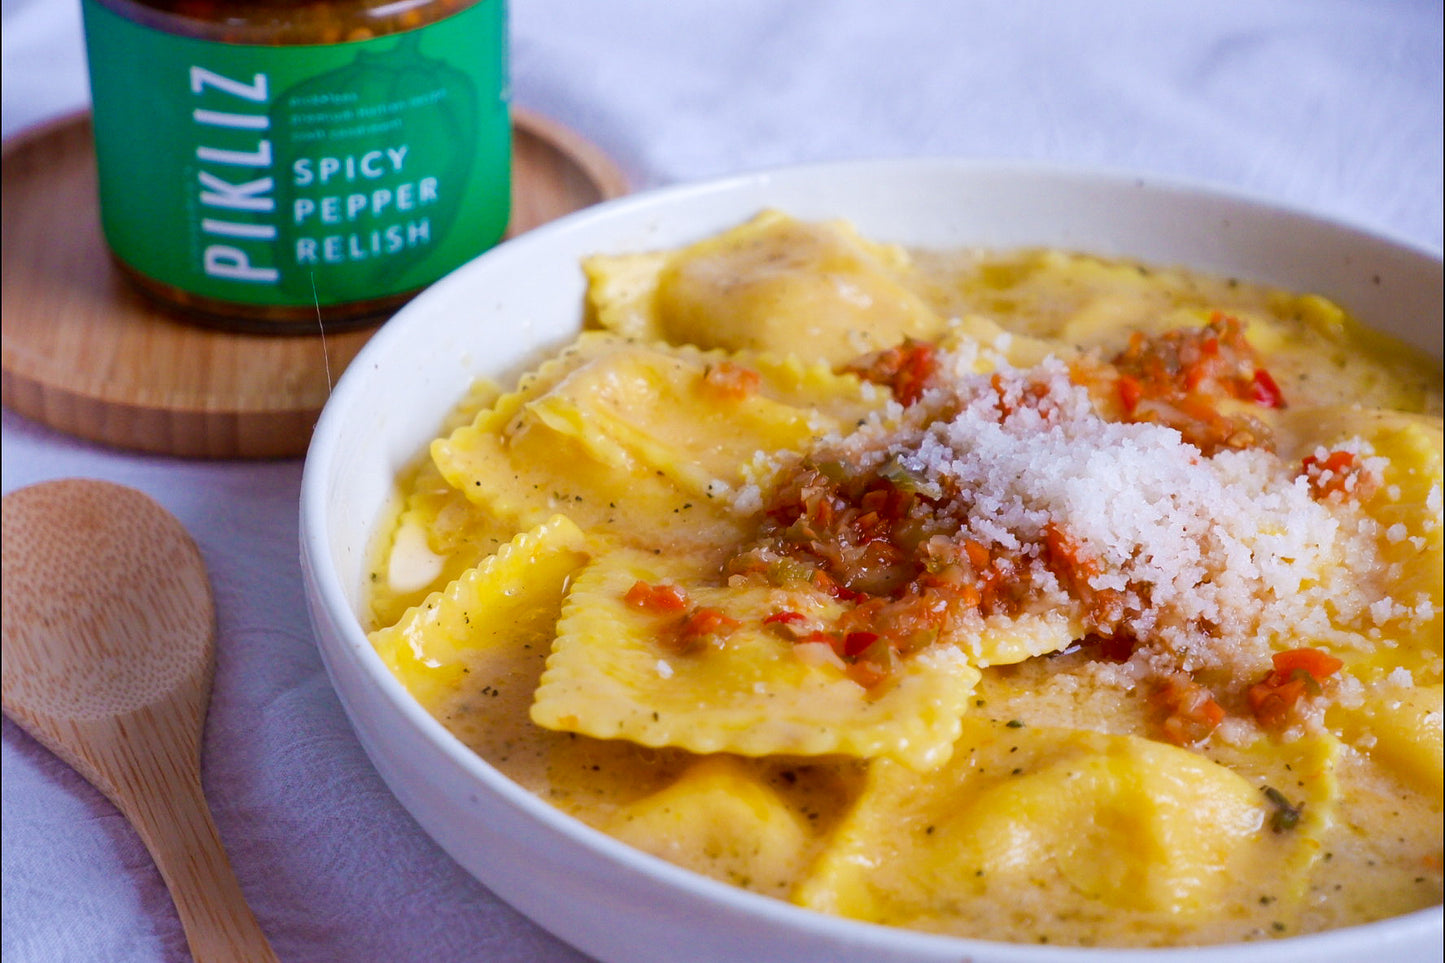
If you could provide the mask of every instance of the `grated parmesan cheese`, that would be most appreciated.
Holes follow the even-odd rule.
[[[1087,389],[1071,382],[1067,365],[1053,357],[1028,370],[1001,365],[995,374],[975,374],[976,347],[944,361],[954,376],[930,390],[916,406],[883,414],[836,444],[836,453],[866,471],[894,459],[933,487],[956,494],[943,510],[959,524],[957,535],[1016,554],[1028,568],[1037,609],[1061,608],[1077,604],[1046,564],[1041,552],[1047,526],[1064,526],[1097,564],[1089,579],[1091,589],[1121,593],[1125,604],[1119,626],[1096,625],[1100,632],[1122,627],[1177,668],[1252,671],[1267,660],[1274,642],[1287,638],[1340,636],[1340,626],[1367,627],[1400,615],[1402,606],[1371,591],[1370,573],[1380,569],[1377,525],[1345,499],[1317,499],[1296,465],[1263,448],[1224,450],[1207,457],[1172,428],[1156,424],[1113,422],[1100,416]]]

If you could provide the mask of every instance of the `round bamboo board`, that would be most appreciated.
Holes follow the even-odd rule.
[[[4,144],[0,295],[3,323],[3,403],[14,411],[61,431],[116,447],[193,458],[274,458],[304,455],[313,425],[335,381],[376,327],[307,336],[234,333],[193,323],[141,295],[112,263],[100,231],[89,115],[72,115],[17,136]],[[537,114],[513,110],[514,181],[510,237],[581,208],[628,192],[626,179],[608,157],[578,134]]]

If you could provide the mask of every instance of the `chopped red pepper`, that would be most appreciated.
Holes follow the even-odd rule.
[[[814,585],[839,601],[856,601],[865,597],[864,593],[853,590],[842,584],[821,570],[814,570],[812,578]]]
[[[1283,393],[1268,371],[1259,366],[1258,354],[1245,338],[1243,321],[1218,311],[1204,328],[1177,328],[1152,337],[1134,331],[1126,348],[1111,359],[1119,403],[1127,420],[1160,422],[1180,430],[1186,440],[1210,454],[1223,448],[1241,448],[1261,444],[1267,433],[1255,418],[1243,413],[1227,413],[1220,403],[1228,399],[1251,401],[1263,407],[1285,408]]]
[[[796,642],[807,641],[804,637],[810,634],[814,634],[808,619],[801,613],[794,611],[783,611],[771,614],[763,619],[763,624],[772,628],[783,637]]]
[[[1368,497],[1374,485],[1366,470],[1352,452],[1336,450],[1329,453],[1322,458],[1315,455],[1304,457],[1302,464],[1302,474],[1306,477],[1313,495],[1318,499],[1351,496],[1362,499]]]
[[[664,626],[659,628],[658,639],[661,644],[680,653],[691,651],[702,639],[726,637],[742,624],[717,608],[707,607],[689,607],[691,603],[685,591],[678,586],[666,583],[654,585],[638,579],[623,596],[624,603],[655,615],[667,616]]]
[[[855,658],[864,652],[877,641],[879,637],[877,633],[869,631],[853,631],[846,634],[843,641],[843,656],[850,658]]]
[[[797,623],[805,620],[805,616],[798,612],[792,611],[781,611],[766,616],[763,620],[764,624],[787,623]]]
[[[1281,409],[1286,407],[1282,391],[1267,370],[1259,368],[1254,371],[1252,390],[1252,400],[1261,406]]]

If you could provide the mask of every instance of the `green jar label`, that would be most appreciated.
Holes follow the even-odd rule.
[[[247,45],[198,40],[135,24],[93,0],[84,1],[103,232],[114,254],[135,271],[159,282],[212,299],[245,305],[336,305],[405,293],[430,283],[502,239],[510,212],[511,133],[508,106],[505,3],[486,0],[427,26],[371,40],[329,45]]]

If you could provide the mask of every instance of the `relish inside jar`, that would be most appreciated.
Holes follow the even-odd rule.
[[[268,0],[224,4],[213,0],[84,0],[102,227],[114,259],[142,289],[190,320],[244,330],[299,333],[376,323],[427,285],[501,240],[510,214],[511,142],[504,0],[441,0],[290,3]]]

